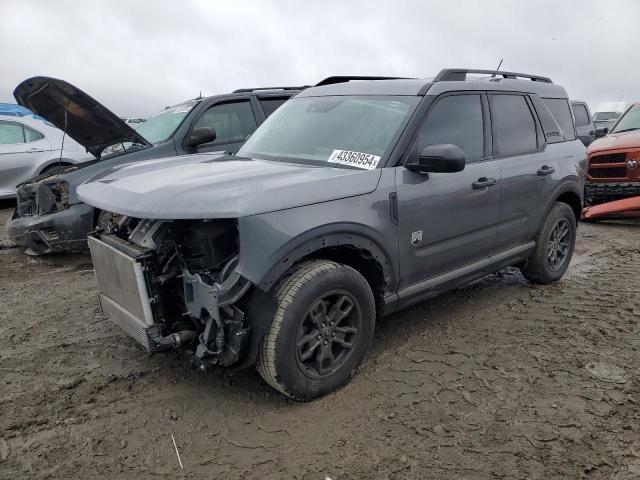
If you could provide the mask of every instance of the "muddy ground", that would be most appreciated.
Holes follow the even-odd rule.
[[[516,270],[508,270],[379,322],[373,348],[351,383],[338,392],[308,404],[295,404],[270,390],[253,370],[228,378],[220,372],[199,373],[188,368],[181,357],[169,354],[149,356],[115,326],[103,320],[97,308],[90,258],[82,254],[33,259],[22,255],[5,240],[0,240],[0,479],[36,478],[189,479],[323,479],[530,478],[639,479],[640,473],[640,299],[638,295],[640,260],[640,224],[581,224],[576,255],[563,282],[549,286],[530,286]],[[173,433],[185,468],[180,470],[172,442]],[[0,205],[0,223],[4,225],[10,205]]]

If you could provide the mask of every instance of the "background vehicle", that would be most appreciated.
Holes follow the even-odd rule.
[[[613,126],[607,136],[593,142],[588,148],[588,171],[587,182],[585,186],[585,200],[587,205],[595,205],[640,195],[640,103],[633,103],[624,113]]]
[[[89,238],[104,313],[150,351],[187,348],[196,366],[220,365],[240,367],[254,364],[270,386],[295,399],[308,400],[334,390],[348,381],[372,341],[375,319],[510,265],[517,265],[529,281],[546,284],[560,279],[568,267],[574,247],[576,224],[581,212],[587,151],[577,139],[566,90],[543,77],[505,72],[453,69],[440,72],[434,80],[404,79],[360,81],[363,77],[332,77],[300,93],[271,116],[236,153],[213,162],[211,155],[194,156],[177,166],[168,159],[111,172],[82,185],[77,191],[82,201],[123,217]],[[486,81],[468,81],[467,73],[493,75]]]
[[[61,165],[73,165],[93,159],[81,146],[72,139],[67,137],[64,141],[64,149],[62,143],[63,132],[52,125],[25,113],[24,115],[0,115],[0,198],[11,198],[16,196],[16,186],[23,181],[36,175],[52,173],[59,170]]]
[[[596,128],[603,128],[610,129],[626,109],[628,108],[629,104],[625,102],[605,102],[600,104],[599,104],[594,113],[592,118]]]
[[[45,119],[36,115],[28,109],[22,106],[16,104],[4,103],[0,103],[0,115],[9,116],[26,117],[24,116],[35,118],[40,120],[45,121]]]
[[[591,116],[588,105],[582,101],[571,101],[572,110],[574,115],[576,131],[578,137],[586,147],[587,146],[596,139],[596,128]]]
[[[261,89],[243,89],[227,94],[195,99],[167,108],[152,116],[135,131],[114,114],[84,92],[64,81],[45,77],[36,77],[19,84],[14,93],[16,100],[63,129],[67,121],[67,134],[99,158],[78,168],[74,166],[54,175],[42,175],[25,182],[18,187],[18,204],[8,224],[8,235],[28,253],[36,254],[87,249],[86,236],[100,222],[109,218],[77,198],[76,191],[78,185],[103,172],[130,163],[148,159],[206,152],[222,155],[225,151],[235,151],[265,118],[302,87],[281,87]],[[103,151],[117,145],[118,151],[105,156]],[[215,137],[210,128],[215,128]]]
[[[147,120],[143,118],[122,118],[123,121],[134,129],[136,129]]]

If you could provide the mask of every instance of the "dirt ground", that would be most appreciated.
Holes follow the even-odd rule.
[[[640,299],[638,289],[640,258],[640,224],[581,224],[577,250],[567,276],[558,285],[531,286],[512,268],[379,322],[373,348],[350,384],[338,392],[308,404],[296,404],[271,391],[252,370],[229,377],[218,371],[203,373],[189,369],[181,356],[170,354],[148,355],[114,325],[103,320],[97,307],[91,261],[85,254],[37,258],[23,256],[4,237],[0,239],[0,478],[129,479],[332,479],[547,478],[640,479]],[[0,225],[5,223],[11,204],[0,204]],[[185,470],[180,470],[171,435],[179,448]]]

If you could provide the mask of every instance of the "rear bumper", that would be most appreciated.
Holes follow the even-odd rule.
[[[54,252],[75,251],[87,251],[87,234],[94,228],[94,207],[83,203],[72,205],[66,210],[46,215],[38,215],[19,217],[15,211],[7,223],[7,234],[16,244],[24,249],[30,249],[36,254],[45,254]]]

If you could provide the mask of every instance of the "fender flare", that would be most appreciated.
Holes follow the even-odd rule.
[[[575,194],[580,201],[581,209],[584,204],[583,194],[578,187],[578,182],[574,180],[567,180],[560,185],[554,192],[554,194],[550,196],[550,199],[545,208],[545,214],[542,219],[538,229],[540,229],[546,220],[547,217],[554,204],[560,196],[564,194],[569,193]],[[578,223],[580,219],[580,214],[576,220],[576,223]]]
[[[265,275],[256,282],[258,288],[264,291],[271,289],[288,269],[301,259],[317,251],[328,247],[347,246],[367,251],[382,267],[385,282],[388,286],[392,286],[397,276],[396,265],[391,261],[391,257],[382,246],[382,242],[375,238],[381,235],[370,228],[362,225],[346,224],[348,225],[330,224],[303,233],[297,236],[278,249],[271,257],[270,266]]]
[[[390,257],[380,245],[380,241],[370,237],[382,237],[378,233],[366,226],[354,224],[330,224],[307,231],[295,237],[280,248],[270,258],[277,260],[272,261],[268,271],[261,279],[254,283],[257,287],[250,292],[243,300],[245,313],[251,320],[251,326],[252,330],[246,356],[234,369],[242,370],[254,364],[257,357],[259,346],[264,337],[268,332],[276,310],[275,296],[269,292],[282,276],[299,260],[323,248],[344,245],[368,251],[371,255],[382,267],[385,281],[390,288],[394,288],[394,283],[397,278],[397,264],[392,263]]]

